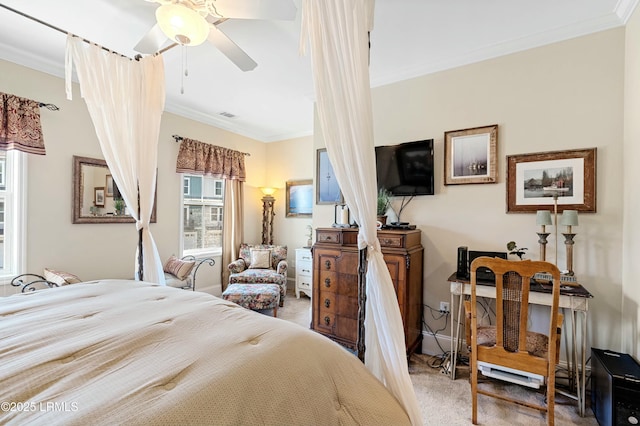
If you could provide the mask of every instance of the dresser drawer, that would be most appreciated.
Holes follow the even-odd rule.
[[[304,249],[299,249],[297,250],[296,251],[296,264],[299,262],[305,261],[312,262],[312,255],[310,250]]]
[[[341,244],[341,232],[338,230],[322,229],[324,230],[317,230],[317,242],[326,243]]]
[[[296,264],[296,274],[300,276],[311,277],[312,273],[312,262],[310,261],[298,261]]]
[[[316,328],[326,333],[332,333],[333,328],[336,320],[335,314],[328,312],[321,312],[320,310],[317,323]]]
[[[311,290],[312,286],[312,281],[311,277],[303,278],[305,277],[298,277],[297,280],[296,285],[298,289],[302,289]]]
[[[338,277],[336,272],[328,271],[321,271],[319,275],[319,279],[318,286],[320,292],[328,292],[335,293],[338,289]]]
[[[335,293],[321,291],[318,302],[319,308],[321,313],[324,312],[328,312],[335,315],[336,309],[336,297]]]
[[[379,234],[378,236],[380,243],[381,247],[401,248],[405,245],[404,239],[402,235]]]

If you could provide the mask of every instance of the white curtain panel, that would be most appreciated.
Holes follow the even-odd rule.
[[[74,63],[80,85],[81,93],[88,107],[104,157],[115,182],[122,194],[130,213],[136,221],[137,231],[142,230],[143,277],[139,277],[139,252],[135,258],[135,275],[136,279],[165,285],[162,263],[149,227],[155,192],[157,171],[157,149],[161,117],[165,100],[164,67],[161,55],[145,57],[137,61],[104,50],[98,46],[85,43],[79,38],[68,35],[66,50],[66,84],[67,98],[71,99],[71,76]],[[138,215],[138,189],[140,193],[140,212]]]
[[[403,326],[396,294],[377,239],[376,218],[377,187],[368,60],[369,56],[368,33],[372,29],[374,0],[305,0],[303,6],[301,43],[304,50],[307,38],[310,46],[319,120],[327,152],[346,202],[356,221],[360,225],[358,239],[359,249],[367,249],[368,266],[366,278],[367,292],[365,331],[365,364],[386,386],[404,406],[414,425],[422,425],[421,413],[408,372]]]

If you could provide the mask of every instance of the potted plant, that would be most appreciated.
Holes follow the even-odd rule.
[[[512,255],[517,255],[521,261],[522,259],[523,261],[523,257],[526,253],[525,252],[529,249],[527,248],[521,248],[517,247],[517,245],[515,241],[510,241],[507,245],[507,249],[509,250],[509,254]]]
[[[114,206],[116,213],[116,215],[123,215],[125,206],[124,200],[121,198],[119,198],[114,200]]]
[[[390,205],[390,198],[391,194],[388,190],[384,188],[380,188],[378,192],[377,201],[377,219],[382,225],[386,224],[386,213]]]

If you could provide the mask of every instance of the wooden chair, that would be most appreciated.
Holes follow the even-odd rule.
[[[554,425],[555,373],[555,367],[559,359],[559,329],[562,323],[562,317],[559,313],[560,273],[556,265],[539,261],[511,261],[497,258],[481,257],[474,260],[471,265],[471,303],[466,305],[471,311],[470,338],[470,360],[472,403],[472,423],[477,425],[477,397],[478,393],[540,410],[546,412],[548,425]],[[478,388],[478,362],[483,362],[545,377],[546,389],[546,406],[516,399],[500,393]],[[538,272],[545,272],[552,275],[552,303],[550,311],[548,336],[527,330],[530,284],[532,276]],[[476,289],[476,271],[483,266],[490,269],[495,273],[496,303],[496,327],[482,326],[478,324],[478,315]]]

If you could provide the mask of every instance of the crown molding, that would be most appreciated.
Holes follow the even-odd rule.
[[[313,129],[291,133],[273,134],[260,133],[239,124],[232,122],[228,119],[205,113],[189,108],[184,107],[168,101],[165,104],[165,111],[189,119],[205,124],[208,124],[221,129],[265,143],[297,138],[309,136],[313,134]]]
[[[623,24],[626,24],[628,20],[631,16],[635,10],[638,4],[639,0],[619,0],[614,10],[615,13],[620,19]]]

